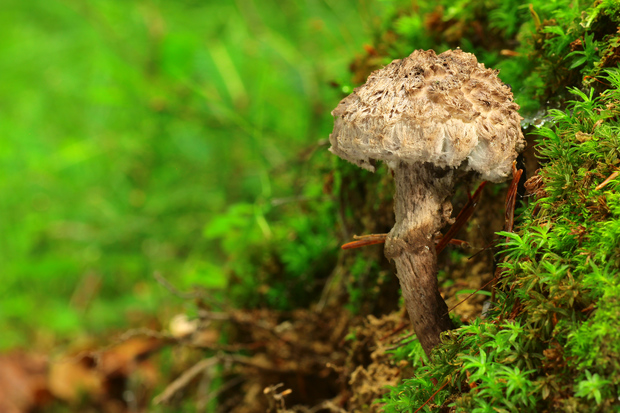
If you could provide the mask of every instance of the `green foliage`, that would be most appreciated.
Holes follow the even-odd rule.
[[[387,42],[386,53],[390,58],[399,58],[409,54],[412,50],[433,48],[438,52],[457,47],[474,54],[489,67],[499,69],[502,80],[512,86],[516,102],[521,105],[521,112],[525,117],[534,119],[548,107],[560,106],[566,97],[566,87],[580,87],[591,82],[604,68],[615,67],[620,60],[620,39],[616,30],[620,17],[617,4],[614,0],[593,3],[585,0],[508,0],[441,0],[437,2],[417,2],[415,8],[410,8],[410,3],[400,0],[386,2],[392,6],[393,23],[387,25],[386,29],[399,35],[396,39],[386,36],[377,40],[380,45]]]
[[[567,0],[541,1],[472,1],[419,2],[412,13],[403,2],[391,1],[393,23],[386,26],[399,36],[378,38],[376,48],[390,58],[402,57],[413,49],[432,48],[439,52],[458,46],[477,55],[487,66],[501,69],[500,77],[511,86],[529,124],[547,115],[555,126],[540,129],[539,156],[547,162],[542,170],[545,191],[521,213],[521,226],[516,233],[498,233],[507,239],[503,248],[503,277],[496,296],[497,303],[486,320],[477,320],[448,334],[444,345],[436,349],[427,367],[415,362],[420,358],[405,347],[394,355],[397,361],[407,353],[415,368],[415,377],[403,381],[380,400],[386,411],[412,411],[423,405],[442,384],[447,384],[421,411],[435,411],[443,404],[456,407],[458,411],[491,412],[534,411],[607,411],[618,406],[620,390],[618,330],[620,310],[617,299],[620,262],[619,253],[618,177],[601,190],[594,188],[618,169],[620,80],[616,67],[620,59],[620,40],[617,31],[620,15],[617,1],[590,2]]]
[[[306,177],[301,191],[286,199],[272,199],[267,202],[251,204],[236,204],[230,207],[227,213],[217,216],[206,225],[205,236],[219,240],[227,258],[223,268],[228,278],[228,298],[237,305],[244,307],[266,306],[274,309],[287,310],[308,305],[316,296],[334,265],[338,250],[337,237],[334,233],[337,217],[336,204],[311,177]],[[332,160],[327,153],[316,154],[313,168],[323,174],[329,173]]]
[[[391,193],[381,173],[372,176],[332,157],[318,140],[327,138],[333,124],[329,112],[352,87],[346,65],[372,36],[374,43],[352,68],[359,83],[370,70],[419,48],[441,50],[457,47],[476,54],[488,67],[499,68],[529,121],[548,113],[555,125],[538,130],[545,193],[523,210],[517,233],[505,233],[503,275],[489,319],[477,320],[446,335],[446,342],[427,360],[416,340],[394,351],[395,360],[410,360],[416,375],[393,388],[382,400],[386,412],[413,411],[444,385],[424,412],[448,403],[461,411],[607,411],[617,407],[620,384],[620,277],[620,178],[597,190],[596,186],[619,168],[620,72],[612,70],[620,61],[620,7],[616,0],[441,0],[437,2],[390,0],[360,5],[356,2],[228,2],[54,2],[9,0],[2,6],[0,46],[3,81],[0,87],[0,166],[0,259],[3,283],[0,287],[0,347],[29,343],[33,329],[42,328],[43,343],[134,322],[143,325],[145,314],[155,314],[169,295],[149,277],[159,270],[181,288],[202,287],[226,291],[235,306],[290,309],[315,303],[338,258],[338,244],[351,232],[389,229],[389,222],[378,222]],[[348,262],[348,307],[356,313],[379,296],[383,273],[377,257],[360,256]]]
[[[392,351],[394,361],[406,360],[411,362],[415,376],[408,379],[404,379],[401,385],[389,388],[388,393],[381,399],[376,402],[382,404],[382,410],[387,413],[404,412],[411,412],[414,406],[420,406],[435,392],[437,379],[443,379],[441,373],[434,371],[427,364],[428,360],[418,340],[410,340]],[[445,390],[440,392],[435,396],[434,403],[440,405],[450,395],[449,391]],[[427,412],[431,411],[429,406],[422,411]]]
[[[348,305],[350,310],[354,313],[359,313],[364,303],[374,298],[372,292],[376,294],[380,291],[370,284],[377,280],[369,275],[379,273],[379,267],[377,261],[370,261],[360,255],[355,260],[353,264],[349,269],[350,277],[347,281],[347,289],[349,296]]]
[[[359,24],[377,13],[375,7],[361,8],[353,1],[330,3],[297,1],[235,2],[126,2],[61,0],[57,2],[7,0],[2,5],[0,46],[2,81],[0,88],[0,191],[0,264],[3,282],[0,288],[0,348],[29,342],[39,327],[42,346],[85,330],[96,332],[133,323],[144,325],[145,317],[160,311],[164,304],[179,305],[150,275],[157,270],[179,288],[205,287],[221,288],[228,283],[229,267],[224,254],[256,256],[277,249],[285,269],[306,282],[315,270],[308,271],[334,243],[322,229],[333,226],[331,204],[321,207],[316,187],[323,173],[294,162],[302,149],[328,135],[332,121],[329,111],[341,94],[327,82],[345,76],[347,63],[368,37],[372,27]],[[272,204],[279,199],[294,199],[302,192],[311,197],[319,215],[315,222],[306,200],[300,203],[300,209],[289,208],[288,217],[310,216],[276,224],[283,209]],[[250,281],[257,269],[248,263],[242,280],[248,287],[245,297],[260,283]],[[299,189],[303,174],[317,175],[312,195]],[[33,314],[38,307],[47,309],[44,314]],[[299,258],[291,243],[299,245]],[[254,248],[264,242],[270,247]]]
[[[547,162],[541,173],[545,183],[544,194],[522,211],[520,226],[516,233],[498,233],[505,238],[502,268],[504,272],[496,294],[497,303],[486,320],[477,320],[445,335],[445,341],[425,363],[418,342],[412,342],[394,351],[394,360],[410,360],[415,373],[377,401],[386,412],[412,411],[434,397],[422,410],[432,411],[451,406],[462,412],[571,411],[606,411],[617,406],[620,380],[617,320],[620,316],[616,298],[619,287],[617,179],[608,184],[602,192],[595,192],[596,185],[618,168],[620,87],[619,73],[610,70],[620,40],[608,29],[618,21],[617,9],[611,4],[563,0],[526,2],[474,1],[419,3],[413,11],[401,1],[387,1],[388,17],[381,33],[375,33],[376,45],[352,66],[355,79],[360,82],[371,69],[418,48],[433,48],[439,52],[456,45],[476,54],[487,66],[501,68],[501,78],[511,85],[524,112],[533,118],[548,113],[555,126],[540,129],[539,154]],[[236,295],[238,302],[287,308],[292,303],[308,303],[299,297],[314,294],[303,269],[313,265],[312,256],[292,252],[287,262],[282,248],[284,236],[274,236],[275,246],[252,245],[250,233],[229,251],[231,257],[241,257],[248,248],[265,254],[249,265],[247,259],[233,260],[231,268],[241,264],[248,267],[234,270],[233,288],[238,279],[260,293],[244,297],[242,287]],[[349,308],[358,312],[373,290],[367,288],[371,273],[379,273],[378,263],[361,256],[348,263]],[[310,222],[318,222],[317,208],[337,216],[335,203],[308,204],[309,221],[292,235],[312,233]],[[359,190],[359,180],[345,181],[347,165],[337,164],[332,195],[344,193],[349,185]],[[340,219],[323,222],[329,229],[365,214],[350,209],[340,198]],[[270,261],[278,264],[279,271],[255,272]],[[279,273],[286,274],[292,284],[279,284]],[[581,91],[597,77],[597,89]],[[256,217],[251,225],[257,232],[263,227]],[[335,232],[328,232],[322,243],[338,237]],[[565,110],[538,111],[562,104]],[[312,251],[333,259],[328,250]],[[269,207],[258,215],[269,217]],[[297,285],[307,287],[292,295]],[[282,223],[295,222],[292,215]],[[273,297],[287,297],[280,303]],[[247,208],[248,218],[255,209]],[[340,89],[350,91],[349,83]]]
[[[601,405],[603,398],[608,398],[612,397],[609,386],[610,381],[601,379],[597,373],[593,375],[586,369],[586,380],[578,381],[576,396],[579,397],[583,397],[595,401],[597,405]]]
[[[506,238],[503,251],[503,275],[497,290],[497,304],[486,321],[480,319],[447,334],[444,344],[435,350],[428,369],[442,374],[433,376],[438,384],[449,380],[457,411],[609,411],[620,408],[618,397],[620,393],[620,300],[620,215],[619,200],[620,178],[616,177],[601,189],[597,186],[620,167],[619,110],[620,78],[617,71],[609,71],[600,80],[610,87],[599,96],[571,89],[577,100],[571,100],[564,111],[552,110],[553,126],[539,129],[538,151],[545,163],[540,173],[544,183],[543,191],[521,212],[519,229],[514,233],[502,232],[497,234]],[[433,388],[431,378],[424,376],[426,381],[422,384],[405,381],[382,400],[389,406],[400,406],[400,392],[413,392],[410,401],[424,399]]]

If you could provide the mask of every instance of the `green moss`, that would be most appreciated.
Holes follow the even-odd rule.
[[[382,32],[375,34],[375,46],[365,59],[358,59],[353,67],[360,72],[354,75],[355,82],[363,82],[369,72],[396,58],[402,58],[416,49],[434,49],[439,52],[458,47],[475,54],[481,62],[500,71],[500,78],[512,87],[516,102],[521,105],[521,114],[527,118],[535,118],[548,107],[559,107],[567,97],[566,88],[590,83],[605,68],[617,66],[620,55],[617,27],[620,17],[617,2],[611,0],[595,2],[581,0],[476,0],[419,2],[412,8],[409,1],[393,0],[386,2],[391,5]]]
[[[487,320],[478,320],[447,334],[445,344],[436,350],[431,365],[414,379],[406,380],[382,400],[396,412],[405,394],[412,403],[427,396],[432,378],[441,384],[449,379],[451,391],[459,397],[453,402],[458,411],[608,411],[620,408],[620,328],[620,213],[619,200],[620,178],[616,177],[602,188],[597,186],[620,167],[620,120],[620,76],[615,71],[600,79],[611,86],[597,98],[574,89],[570,91],[578,97],[563,111],[551,110],[554,126],[538,129],[538,149],[545,166],[540,170],[543,186],[537,190],[537,199],[520,212],[518,229],[514,233],[500,232],[506,239],[503,255],[502,278],[497,287],[497,304]],[[447,398],[434,400],[439,405]]]
[[[603,1],[598,3],[567,1],[539,2],[484,2],[468,1],[427,11],[426,29],[433,29],[432,18],[442,30],[435,35],[433,48],[459,45],[490,66],[501,68],[501,79],[511,84],[524,113],[533,119],[542,117],[538,109],[561,104],[563,110],[552,109],[547,113],[553,126],[539,129],[538,150],[543,166],[539,172],[543,185],[520,213],[516,233],[500,233],[506,240],[503,252],[503,277],[497,287],[496,305],[485,320],[478,319],[446,335],[445,344],[435,351],[429,364],[422,366],[412,344],[401,348],[395,360],[408,353],[415,369],[415,377],[404,380],[379,401],[388,412],[415,410],[429,400],[435,391],[442,388],[421,411],[437,411],[441,405],[452,406],[463,412],[562,411],[609,411],[620,408],[620,332],[620,218],[619,199],[620,179],[616,178],[600,189],[595,188],[620,167],[619,154],[620,75],[612,68],[618,64],[618,7],[616,2]],[[418,21],[405,15],[396,19],[395,30],[402,37],[396,42],[411,41],[418,48]],[[495,31],[499,37],[494,44],[474,41],[466,26],[474,26],[479,23],[483,32]],[[486,24],[479,7],[484,3],[495,18],[493,24]],[[507,57],[499,51],[512,43],[514,53]]]

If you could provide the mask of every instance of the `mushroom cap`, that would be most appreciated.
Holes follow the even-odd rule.
[[[433,51],[418,50],[402,60],[396,60],[385,67],[372,73],[365,84],[355,89],[352,94],[341,101],[332,114],[335,118],[334,130],[330,136],[331,152],[361,167],[374,172],[374,160],[382,160],[393,166],[402,163],[430,162],[439,167],[478,171],[482,179],[498,182],[505,180],[511,171],[513,161],[525,145],[520,126],[519,106],[514,102],[511,90],[497,76],[498,72],[484,67],[474,55],[458,49],[447,51],[438,55]]]

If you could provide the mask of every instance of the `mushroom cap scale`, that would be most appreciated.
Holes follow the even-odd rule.
[[[474,55],[460,50],[451,50],[438,55],[433,51],[417,50],[405,59],[395,61],[383,68],[372,73],[365,84],[355,89],[353,93],[341,101],[332,114],[335,118],[335,126],[330,138],[332,153],[363,168],[374,171],[373,160],[382,160],[393,166],[400,161],[409,163],[429,162],[438,167],[459,168],[476,171],[483,179],[497,182],[505,180],[511,170],[512,162],[525,145],[520,126],[519,106],[514,102],[510,88],[499,79],[496,71],[483,67]]]

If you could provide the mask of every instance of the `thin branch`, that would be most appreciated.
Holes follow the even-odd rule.
[[[203,372],[208,368],[213,366],[220,362],[220,357],[214,357],[201,360],[189,369],[187,370],[179,377],[167,386],[165,390],[153,399],[153,403],[156,405],[163,403],[167,403],[177,392],[185,387],[197,376]]]
[[[168,281],[157,271],[153,273],[153,276],[158,283],[171,293],[176,296],[183,299],[189,299],[200,298],[201,294],[194,292],[182,292],[175,287]]]
[[[456,217],[455,222],[437,244],[436,249],[437,253],[440,253],[453,239],[456,234],[470,218],[479,202],[482,194],[482,191],[487,182],[483,181],[476,190],[473,195],[468,195],[468,201]],[[354,236],[354,241],[345,244],[340,247],[344,250],[358,248],[366,246],[385,243],[388,235],[387,233],[385,234],[371,234],[359,236]],[[456,240],[459,244],[464,242]]]
[[[472,196],[468,195],[468,201],[458,214],[454,223],[436,246],[437,253],[440,253],[469,219],[473,213],[479,202],[482,194],[483,189],[488,182],[483,181],[476,190]]]
[[[464,299],[459,302],[447,311],[449,313],[459,306],[465,302],[480,291],[486,287],[490,284],[495,281],[495,277],[494,277],[482,286],[472,293],[470,294]]]
[[[620,175],[620,171],[617,171],[613,173],[600,184],[595,188],[595,190],[599,190],[605,187],[607,184]]]
[[[245,381],[247,379],[242,376],[238,376],[233,378],[222,385],[215,390],[206,395],[204,399],[201,402],[203,406],[207,406],[211,400],[217,397],[224,392],[232,388]]]
[[[422,410],[424,406],[425,406],[434,399],[434,398],[439,392],[445,388],[450,381],[451,380],[447,380],[438,390],[433,393],[427,401],[416,410],[415,411],[414,413],[417,413]]]

